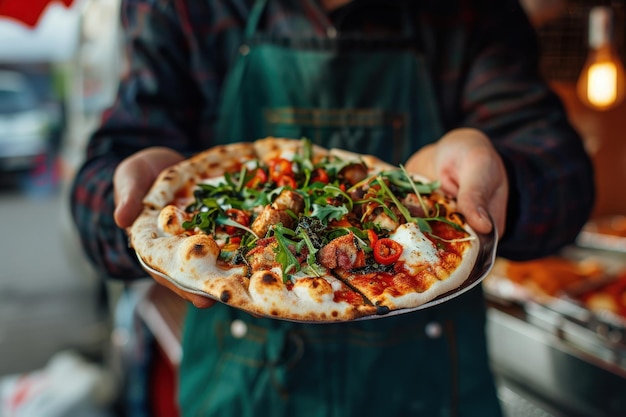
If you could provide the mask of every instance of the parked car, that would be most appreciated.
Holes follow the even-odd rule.
[[[0,70],[0,171],[7,171],[28,170],[42,161],[50,149],[50,118],[46,109],[42,104],[29,80],[25,75],[15,71]]]

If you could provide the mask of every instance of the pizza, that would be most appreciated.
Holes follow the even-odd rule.
[[[146,267],[163,275],[183,288],[194,289],[221,302],[257,315],[296,321],[333,322],[387,314],[392,311],[415,308],[459,287],[468,277],[477,258],[480,242],[457,209],[454,200],[440,191],[437,183],[410,174],[401,166],[392,166],[373,156],[320,147],[307,140],[270,138],[213,147],[163,171],[143,200],[143,211],[128,231],[130,244]]]

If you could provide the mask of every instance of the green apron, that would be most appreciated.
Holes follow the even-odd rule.
[[[481,289],[477,288],[441,306],[413,313],[373,320],[336,324],[304,324],[254,317],[222,304],[206,310],[189,307],[183,339],[183,359],[180,367],[179,401],[183,417],[228,416],[239,417],[266,416],[331,417],[366,416],[501,416],[488,363],[484,334],[485,313]],[[297,138],[304,136],[321,145],[377,155],[393,163],[402,162],[423,145],[437,140],[442,134],[431,82],[421,55],[416,51],[412,25],[407,18],[403,25],[405,35],[397,39],[357,37],[287,39],[256,32],[266,1],[257,1],[247,25],[245,42],[225,81],[216,136],[225,142],[254,140],[268,135]]]

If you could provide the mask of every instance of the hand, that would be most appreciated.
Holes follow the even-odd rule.
[[[184,159],[182,155],[172,149],[157,147],[151,147],[136,153],[122,161],[115,170],[113,178],[115,208],[114,217],[116,224],[121,228],[128,228],[142,211],[142,201],[160,172],[164,169]]]
[[[470,226],[479,233],[490,233],[493,227],[487,213],[491,214],[499,236],[504,235],[506,220],[506,212],[509,190],[508,177],[502,160],[486,135],[475,129],[463,128],[454,130],[445,135],[437,142],[421,149],[408,160],[405,166],[408,171],[421,174],[432,180],[438,179],[444,192],[457,198],[459,211],[463,213]]]
[[[161,171],[166,168],[184,159],[182,155],[171,149],[159,147],[151,147],[136,153],[122,161],[115,170],[113,179],[115,208],[114,217],[116,224],[121,228],[130,227],[142,210],[142,200]],[[155,281],[165,286],[184,299],[191,302],[198,308],[204,308],[212,306],[215,302],[214,300],[180,290],[167,280],[159,276],[151,274]]]

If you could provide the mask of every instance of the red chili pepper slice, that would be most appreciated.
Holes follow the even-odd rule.
[[[246,183],[246,187],[249,188],[259,188],[260,185],[262,185],[267,182],[267,177],[268,179],[266,172],[261,168],[257,168],[254,173],[254,176]]]
[[[293,169],[291,161],[283,158],[275,158],[270,160],[268,164],[269,168],[270,179],[277,183],[284,176],[289,176],[293,175]]]
[[[285,176],[280,177],[276,180],[276,184],[279,186],[287,186],[295,190],[297,188],[297,184],[295,179],[291,176]]]
[[[241,210],[232,208],[226,210],[225,213],[229,218],[242,225],[247,227],[249,224],[250,218],[248,214]],[[240,229],[235,226],[225,225],[224,229],[230,236],[236,232]]]
[[[380,264],[385,265],[389,265],[396,262],[399,258],[402,253],[403,249],[401,245],[397,242],[391,239],[387,238],[381,238],[376,241],[373,247],[373,251],[374,259]]]
[[[367,233],[368,239],[370,242],[370,247],[371,245],[372,249],[378,240],[378,236],[375,231],[371,229],[367,229]]]
[[[313,170],[310,181],[311,183],[320,182],[324,184],[328,184],[329,182],[329,176],[327,172],[322,168],[317,168]]]

